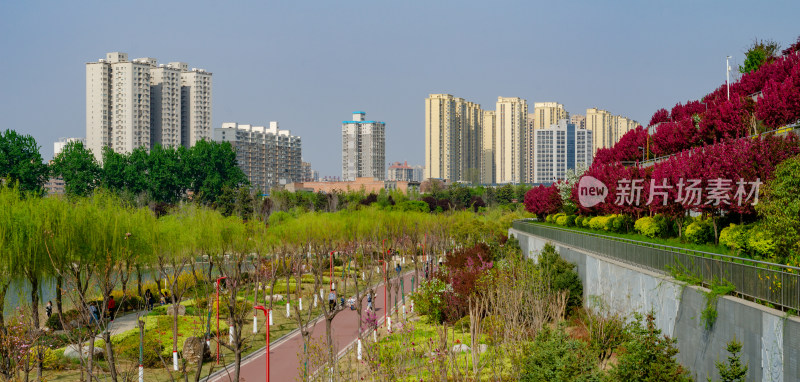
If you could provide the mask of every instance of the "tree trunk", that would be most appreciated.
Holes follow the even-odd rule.
[[[105,357],[107,361],[112,382],[117,382],[117,373],[116,369],[115,358],[112,345],[110,331],[105,329],[103,336],[105,343]],[[110,313],[113,314],[113,312]]]
[[[59,274],[56,278],[56,306],[59,317],[63,317],[63,304],[62,300],[63,286],[63,277]]]
[[[5,281],[0,287],[0,331],[5,332],[5,322],[4,318],[3,309],[5,301],[6,294],[10,283],[10,281]]]
[[[31,314],[33,327],[37,330],[40,328],[39,309],[39,283],[38,279],[35,275],[29,274],[28,276],[31,287],[31,302],[32,310]]]
[[[144,296],[143,290],[141,269],[139,265],[136,265],[136,271],[137,287],[137,291],[139,296]]]

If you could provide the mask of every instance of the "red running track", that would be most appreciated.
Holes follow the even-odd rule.
[[[274,342],[270,350],[270,382],[296,381],[303,379],[298,354],[302,353],[303,343],[300,332],[296,332],[289,337],[282,339],[280,343]],[[337,314],[332,323],[332,333],[334,345],[337,353],[357,340],[359,325],[357,311],[346,308],[341,313]],[[266,356],[263,348],[253,357],[243,362],[240,372],[240,381],[249,382],[265,381]],[[386,310],[384,306],[384,293],[383,282],[375,289],[377,297],[373,302],[376,309],[376,313],[381,321]],[[325,335],[325,321],[323,319],[316,322],[311,330],[313,337],[312,341],[320,341]],[[411,303],[408,294],[411,289],[411,279],[413,271],[403,275],[404,280],[403,285],[406,295],[406,303],[409,310]],[[229,373],[208,380],[214,382],[233,382],[232,368]],[[401,310],[402,301],[399,295],[397,306]],[[364,299],[362,308],[366,309],[366,299]],[[392,307],[393,301],[387,301],[388,305]],[[313,370],[309,370],[309,374],[313,373]],[[327,303],[327,298],[323,301]],[[420,283],[417,279],[416,284]]]

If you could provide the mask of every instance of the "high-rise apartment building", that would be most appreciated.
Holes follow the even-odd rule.
[[[526,134],[528,110],[527,101],[517,97],[498,97],[495,113],[496,124],[495,129],[495,183],[519,183],[523,181],[521,177],[526,164],[527,149],[525,144],[527,138]]]
[[[413,172],[412,181],[421,183],[424,179],[425,173],[425,167],[421,165],[415,165],[417,166],[413,166]]]
[[[308,162],[303,161],[302,163],[301,161],[301,181],[304,182],[309,182],[316,181],[315,176],[314,177],[315,172],[312,168],[311,164]]]
[[[212,121],[212,85],[211,78],[212,74],[202,69],[193,68],[189,72],[187,63],[171,63],[171,64],[180,66],[182,70],[181,75],[181,144],[185,147],[192,147],[199,141],[207,138],[211,136]]]
[[[182,100],[181,79],[181,68],[172,65],[157,64],[155,59],[149,59],[151,84],[151,146],[157,143],[165,147],[176,147],[181,145],[181,116],[182,112],[181,105]]]
[[[620,116],[615,116],[607,111],[595,108],[588,108],[586,114],[586,129],[593,131],[593,153],[602,148],[609,148],[614,146],[625,133],[639,125],[636,121]]]
[[[592,138],[592,132],[588,130],[577,128],[565,118],[560,120],[549,128],[536,130],[535,135],[536,155],[535,153],[536,171],[533,183],[551,183],[565,178],[567,169],[573,169],[580,165],[587,166],[591,164],[592,158],[591,146]]]
[[[426,100],[426,162],[425,166],[426,172],[425,178],[433,178],[460,181],[480,182],[481,174],[481,150],[483,135],[482,128],[483,112],[480,105],[448,94],[431,94]]]
[[[535,102],[534,104],[533,123],[534,129],[545,129],[550,128],[553,124],[557,124],[562,119],[569,119],[569,114],[561,103],[554,102]]]
[[[570,115],[569,122],[573,124],[579,129],[585,129],[586,127],[586,119],[584,115],[576,114],[572,115]]]
[[[303,177],[301,137],[291,135],[290,130],[279,130],[277,122],[270,122],[269,127],[248,125],[229,122],[223,123],[221,128],[215,128],[213,132],[214,140],[221,142],[230,142],[236,151],[238,164],[247,177],[253,188],[266,191],[281,183],[300,181]]]
[[[150,148],[157,143],[172,147],[182,144],[189,148],[199,140],[211,137],[211,74],[202,69],[189,70],[187,64],[175,62],[159,66],[154,58],[142,58],[129,61],[127,53],[113,52],[107,54],[106,58],[86,64],[86,116],[87,146],[99,160],[102,156],[102,148],[107,146],[118,152],[129,152],[138,147]]]
[[[354,181],[359,177],[371,177],[381,180],[385,180],[385,123],[383,122],[365,120],[365,113],[361,111],[353,112],[352,120],[342,122],[342,177],[344,181]]]
[[[482,136],[482,145],[480,158],[481,178],[481,184],[491,184],[495,183],[495,171],[496,137],[496,117],[494,111],[483,111]]]

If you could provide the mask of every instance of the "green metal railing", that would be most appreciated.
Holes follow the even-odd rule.
[[[530,221],[518,220],[513,223],[513,228],[554,242],[584,250],[660,273],[670,275],[673,268],[701,279],[704,285],[711,285],[713,279],[729,281],[735,285],[737,295],[759,302],[772,304],[776,309],[800,311],[800,268],[784,265],[652,243],[538,224]]]

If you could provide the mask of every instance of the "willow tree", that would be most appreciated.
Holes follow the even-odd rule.
[[[228,312],[229,327],[232,328],[232,343],[220,343],[234,353],[234,367],[232,379],[236,381],[240,380],[240,370],[242,358],[242,354],[245,349],[245,340],[243,336],[243,328],[247,315],[253,310],[237,302],[239,291],[246,290],[245,283],[247,281],[245,273],[252,263],[251,251],[254,245],[253,236],[264,234],[263,226],[260,222],[252,221],[245,223],[238,217],[231,216],[224,219],[220,232],[221,256],[216,260],[221,273],[226,276],[226,287],[228,295],[226,301]]]

